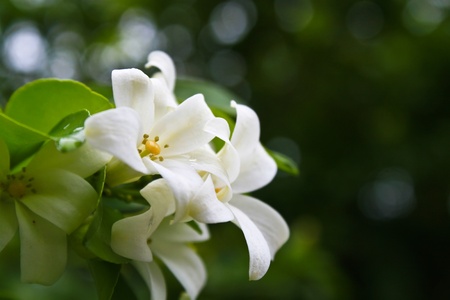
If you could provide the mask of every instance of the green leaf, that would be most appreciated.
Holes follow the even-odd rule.
[[[66,152],[74,150],[79,147],[85,142],[84,127],[84,122],[90,115],[87,110],[82,110],[75,113],[69,115],[64,118],[50,131],[50,135],[56,140],[56,145],[58,150],[62,152]]]
[[[130,300],[138,300],[138,299],[136,295],[128,283],[124,278],[122,275],[119,278],[114,290],[114,294],[113,294],[111,299],[114,300],[121,300],[125,299]]]
[[[103,261],[96,259],[88,260],[88,265],[94,281],[97,291],[99,300],[110,300],[113,294],[119,278],[121,266],[120,264],[115,264]]]
[[[99,204],[100,202],[102,193],[103,193],[106,177],[106,166],[100,170],[93,174],[93,175],[86,179],[94,188],[99,196]]]
[[[284,171],[289,174],[293,175],[297,175],[299,174],[299,170],[297,164],[289,157],[283,154],[266,148],[266,150],[270,156],[274,159],[277,165],[278,169]]]
[[[131,201],[129,202],[119,198],[113,197],[108,197],[103,199],[108,202],[108,207],[119,210],[121,212],[127,214],[131,214],[141,212],[149,208],[148,203],[147,204],[139,203],[141,202]]]
[[[49,79],[40,79],[29,83],[16,90],[8,102],[5,109],[5,114],[18,121],[40,132],[47,133],[51,131],[62,119],[71,114],[78,112],[82,110],[87,110],[92,114],[114,107],[106,98],[99,94],[94,92],[82,83],[71,80]]]
[[[84,127],[84,122],[90,115],[88,110],[84,109],[77,112],[71,114],[63,118],[57,125],[53,127],[49,134],[53,137],[64,137],[69,135],[74,132],[79,131],[79,129]]]
[[[85,244],[86,248],[98,257],[106,261],[113,263],[124,263],[129,261],[129,260],[115,253],[110,247],[111,237],[111,230],[113,223],[114,223],[123,217],[122,216],[119,211],[115,210],[103,205],[103,201],[100,202],[94,215],[94,219],[85,237]]]
[[[18,164],[36,152],[44,142],[51,138],[50,137],[12,119],[3,113],[0,112],[0,139],[3,139],[9,148],[11,163],[11,169]]]
[[[199,93],[203,94],[207,103],[212,107],[216,107],[230,115],[235,115],[235,110],[230,107],[230,101],[234,100],[240,103],[244,103],[241,99],[232,93],[228,90],[216,84],[209,82],[203,81],[196,79],[178,79],[176,83],[175,90],[175,95],[180,99],[184,100],[194,95]]]
[[[98,193],[99,197],[97,209],[92,217],[93,219],[85,235],[83,244],[91,253],[104,260],[113,263],[124,263],[129,261],[129,260],[120,256],[113,251],[110,246],[111,236],[111,228],[114,222],[122,218],[121,213],[117,210],[104,205],[104,200],[102,197],[106,176],[106,166],[103,169],[97,172],[87,179]]]
[[[100,221],[97,212],[90,216],[89,216],[81,226],[69,236],[69,241],[70,245],[77,253],[81,257],[87,259],[91,259],[96,257],[96,253],[91,252],[86,245],[86,240],[94,235],[93,231],[98,228]],[[106,166],[100,170],[95,173],[86,179],[93,187],[96,191],[98,195],[97,203],[100,204],[101,199],[106,177]],[[96,223],[92,224],[95,220]],[[89,231],[89,237],[87,235]]]

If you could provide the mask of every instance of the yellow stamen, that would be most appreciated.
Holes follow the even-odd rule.
[[[145,143],[145,147],[148,152],[154,155],[158,155],[161,151],[160,147],[156,141],[156,139],[155,137],[155,141],[147,140]]]

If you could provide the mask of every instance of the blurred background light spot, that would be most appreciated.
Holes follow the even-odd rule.
[[[86,62],[84,64],[85,72],[87,72],[91,78],[95,78],[95,82],[96,81],[102,84],[111,84],[111,71],[116,68],[119,68],[120,53],[112,46],[108,46],[107,44],[97,43],[89,47],[85,55]]]
[[[280,28],[288,32],[294,32],[299,31],[303,29],[309,24],[312,19],[314,15],[314,11],[313,6],[310,0],[276,0],[274,3],[274,7],[278,23]]]
[[[45,41],[40,34],[34,25],[27,23],[20,23],[14,25],[8,29],[3,46],[3,59],[6,65],[12,70],[25,73],[30,73],[38,71],[45,67],[47,58]]]
[[[412,185],[409,173],[402,169],[392,168],[384,170],[378,174],[378,178],[372,182],[367,184],[361,189],[358,201],[359,201],[359,206],[363,214],[370,219],[379,220],[385,220],[394,219],[405,215],[412,211],[416,202],[413,185]]]
[[[382,29],[384,21],[383,13],[379,5],[373,2],[369,1],[361,1],[353,4],[350,8],[347,14],[346,20],[348,29],[355,38],[361,40],[366,40],[374,37],[379,34]]]
[[[50,60],[49,67],[51,76],[53,77],[69,79],[76,79],[79,73],[78,70],[78,62],[77,55],[73,51],[67,50],[59,50],[50,56]]]
[[[189,30],[184,26],[176,24],[165,27],[160,33],[164,36],[165,45],[164,46],[164,50],[171,54],[174,60],[179,61],[185,60],[193,54],[194,50],[194,44],[192,36]]]
[[[224,50],[214,54],[209,63],[209,69],[213,80],[218,82],[227,86],[234,86],[242,82],[246,74],[246,64],[244,59],[241,55],[236,52],[229,50]]]
[[[194,9],[191,2],[196,2],[196,0],[185,0],[182,2],[177,2],[169,6],[162,11],[158,16],[158,25],[162,27],[175,24],[179,24],[192,29],[202,27],[202,22],[200,18],[196,9]]]
[[[450,0],[430,0],[429,2],[436,7],[441,8],[449,8],[450,6]]]
[[[213,11],[211,15],[211,28],[214,36],[219,43],[226,44],[233,44],[239,41],[246,36],[246,35],[250,30],[256,19],[256,9],[251,2],[247,1],[247,6],[240,2],[229,1],[219,4]]]
[[[159,49],[161,44],[159,38],[157,29],[152,18],[147,12],[134,8],[130,8],[122,14],[116,28],[115,32],[102,41],[91,45],[84,54],[83,61],[84,71],[101,84],[111,84],[111,71],[114,69],[134,67],[142,68],[145,63],[147,56],[152,50]]]
[[[56,33],[52,36],[52,40],[51,44],[53,48],[61,49],[65,49],[73,51],[82,51],[85,49],[86,45],[84,38],[77,32],[73,31],[65,30],[64,31],[60,31]]]
[[[12,0],[12,2],[17,8],[25,10],[29,10],[41,7],[48,4],[52,4],[58,1],[56,0]]]
[[[428,34],[435,30],[444,19],[445,15],[442,9],[446,8],[448,5],[447,1],[415,0],[410,0],[406,6],[403,13],[403,23],[412,33],[420,35]]]
[[[124,56],[130,60],[130,63],[142,63],[146,58],[149,52],[158,48],[157,33],[156,27],[151,18],[145,13],[137,9],[129,9],[123,14],[119,23],[119,42],[118,40],[119,47]]]

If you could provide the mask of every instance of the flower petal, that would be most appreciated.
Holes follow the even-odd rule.
[[[174,90],[175,81],[176,77],[176,72],[174,64],[170,56],[164,52],[160,51],[152,51],[148,56],[148,60],[145,66],[147,68],[153,67],[157,67],[161,72],[162,77],[163,77],[170,91]],[[154,77],[159,76],[155,74]]]
[[[112,109],[98,113],[88,118],[85,123],[85,131],[87,142],[91,144],[93,147],[113,155],[137,171],[145,174],[147,171],[138,152],[136,147],[139,142],[140,134],[140,123],[138,114],[134,110],[127,107]]]
[[[92,212],[95,208],[97,203],[97,194],[91,185],[79,176],[64,170],[52,169],[54,170],[42,171],[38,174],[34,175],[33,187],[36,193],[27,193],[20,201],[32,211],[41,217],[46,219],[69,234],[79,226]]]
[[[195,196],[191,200],[189,204],[189,216],[190,216],[197,221],[208,224],[217,223],[227,222],[233,220],[234,216],[227,206],[218,199],[216,194],[214,185],[212,181],[211,176],[208,176],[203,185],[199,189]]]
[[[148,240],[164,218],[169,212],[173,213],[174,201],[172,193],[163,178],[153,181],[141,190],[141,194],[150,203],[150,209],[141,214],[119,220],[113,224],[111,236],[111,246],[114,251],[120,255],[138,261],[144,261],[149,262],[154,259],[148,245]]]
[[[60,229],[44,219],[30,211],[18,202],[16,202],[16,210],[19,223],[21,250],[21,280],[27,283],[37,283],[45,285],[51,285],[61,276],[65,268],[67,256],[67,248],[66,233]]]
[[[270,264],[271,258],[271,254],[270,249],[263,235],[254,222],[243,212],[238,208],[231,205],[231,199],[229,206],[235,216],[235,224],[242,229],[247,244],[250,257],[249,276],[249,280],[257,280],[264,276],[268,269]]]
[[[236,108],[237,114],[236,124],[232,135],[231,142],[238,152],[242,160],[248,159],[252,154],[254,147],[256,147],[259,141],[260,133],[260,126],[259,119],[256,113],[250,108],[244,105],[237,104],[236,102],[232,101],[231,106]]]
[[[149,160],[144,160],[144,162],[149,164],[158,171],[159,174],[166,180],[168,185],[172,191],[175,199],[176,207],[174,221],[177,222],[186,217],[188,213],[188,204],[198,188],[204,183],[196,171],[185,162],[172,159],[166,159],[162,162],[158,162]]]
[[[101,168],[110,160],[112,156],[102,151],[97,150],[87,143],[76,150],[64,153],[57,150],[55,144],[52,142],[48,142],[41,149],[27,166],[27,171],[36,173],[41,169],[50,169],[48,168],[63,169],[72,172],[84,178],[90,176]]]
[[[219,183],[221,186],[230,185],[227,173],[222,162],[221,162],[217,156],[209,146],[207,145],[203,147],[189,153],[189,163],[195,170],[207,172],[215,177],[214,180],[219,180]]]
[[[152,234],[159,225],[164,218],[170,214],[173,214],[175,210],[175,200],[172,191],[168,185],[166,180],[162,179],[158,179],[151,182],[140,191],[141,195],[149,202],[153,216],[152,217],[152,226],[149,230],[148,235]]]
[[[111,230],[111,247],[117,254],[136,261],[149,262],[153,260],[153,256],[147,243],[148,236],[148,230],[151,225],[152,219],[152,212],[148,210],[145,212],[138,215],[122,219],[114,223]]]
[[[198,231],[193,228],[185,223],[171,223],[170,218],[166,218],[160,225],[153,235],[153,239],[159,241],[164,241],[170,243],[180,243],[199,242],[208,240],[210,236],[208,228],[206,224],[195,222],[199,229]]]
[[[152,82],[148,76],[140,70],[136,69],[123,69],[121,70],[113,70],[112,75],[112,84],[114,99],[117,107],[128,107],[134,109],[139,114],[139,118],[141,123],[143,132],[139,132],[141,136],[145,131],[150,129],[154,121],[154,98]]]
[[[270,249],[272,260],[277,250],[289,239],[289,228],[287,224],[280,214],[267,204],[252,197],[243,195],[234,195],[232,201],[231,199],[230,204],[242,211],[258,228],[263,235]]]
[[[190,297],[190,299],[196,299],[200,291],[203,287],[206,281],[206,270],[202,261],[198,255],[188,246],[180,243],[171,243],[158,241],[152,245],[152,249],[157,256],[162,260],[178,280],[183,286]]]
[[[231,185],[234,193],[245,193],[254,191],[268,184],[275,177],[277,170],[277,166],[272,157],[271,158],[262,145],[259,142],[258,144],[247,158],[241,160],[240,172],[239,175]]]
[[[154,94],[155,112],[155,116],[154,120],[156,122],[168,113],[174,110],[178,105],[175,96],[168,86],[163,78],[151,78],[152,83],[154,87]]]
[[[159,136],[159,145],[168,145],[168,148],[163,149],[161,153],[164,157],[188,153],[208,143],[215,136],[203,130],[206,123],[215,117],[205,102],[202,94],[197,94],[184,101],[172,112],[168,114],[158,121],[150,132],[150,137]]]
[[[17,230],[18,226],[17,220],[14,203],[9,203],[0,199],[0,253],[13,237]]]
[[[125,163],[117,158],[113,157],[108,164],[106,170],[107,171],[106,178],[106,182],[109,186],[113,187],[118,185],[135,181],[142,177],[142,173],[135,170]]]
[[[143,279],[147,286],[151,295],[151,299],[154,300],[166,299],[167,296],[165,279],[162,272],[157,263],[153,262],[148,263],[144,262],[139,262],[133,261],[132,264]]]
[[[239,173],[240,167],[240,159],[239,154],[231,143],[229,139],[230,133],[229,125],[224,119],[220,118],[214,118],[207,123],[204,130],[216,136],[225,142],[225,144],[218,154],[218,158],[222,161],[228,175],[229,181],[232,182],[235,180]]]

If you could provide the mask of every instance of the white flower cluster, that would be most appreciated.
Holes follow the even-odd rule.
[[[57,150],[54,143],[46,143],[21,171],[11,170],[8,146],[0,139],[0,252],[19,230],[20,234],[22,281],[52,285],[64,272],[67,256],[67,237],[89,219],[97,208],[98,192],[86,178],[106,166],[106,186],[111,189],[140,180],[143,176],[154,175],[139,192],[150,207],[143,212],[127,215],[111,226],[111,249],[117,254],[128,259],[145,281],[153,299],[166,299],[166,285],[159,263],[164,263],[181,283],[191,299],[195,299],[206,282],[206,271],[201,259],[189,244],[207,240],[209,236],[207,224],[231,222],[241,228],[246,240],[250,257],[249,276],[251,280],[260,279],[267,271],[276,252],[288,239],[289,229],[282,217],[270,206],[246,194],[262,187],[271,182],[277,171],[277,165],[259,142],[260,126],[257,115],[249,107],[230,101],[236,112],[236,120],[232,133],[228,121],[214,115],[201,94],[194,95],[179,104],[174,94],[176,74],[173,62],[163,51],[150,52],[146,66],[159,70],[151,77],[136,69],[113,70],[112,83],[115,107],[95,114],[86,119],[84,128],[85,144],[72,152],[62,153]],[[222,142],[220,149],[213,149],[213,138]]]
[[[214,116],[201,94],[197,94],[177,105],[173,91],[175,80],[175,69],[171,58],[165,53],[159,51],[150,53],[146,67],[157,67],[161,71],[151,78],[138,69],[114,70],[112,76],[113,89],[116,108],[96,114],[86,121],[86,139],[93,147],[114,155],[110,165],[107,182],[113,185],[136,179],[145,174],[159,174],[163,178],[153,181],[140,192],[149,203],[151,208],[143,214],[123,219],[114,224],[112,230],[112,249],[121,255],[133,259],[134,265],[150,287],[155,299],[165,298],[165,285],[159,268],[153,259],[153,255],[158,256],[180,281],[192,299],[196,298],[205,280],[205,271],[200,259],[186,243],[208,239],[206,224],[232,221],[243,230],[250,254],[250,266],[249,275],[251,280],[259,279],[265,274],[275,253],[289,236],[289,229],[282,217],[273,209],[259,200],[244,194],[262,187],[270,182],[276,174],[277,166],[259,142],[260,126],[257,115],[249,107],[231,102],[231,106],[236,109],[237,119],[232,135],[228,124],[225,120]],[[215,136],[226,143],[217,153],[209,144]],[[201,235],[184,223],[193,220],[197,221],[202,230]]]
[[[112,76],[113,91],[116,108],[96,114],[86,121],[86,139],[93,147],[113,155],[107,175],[107,183],[114,185],[134,180],[145,174],[159,174],[162,178],[153,181],[140,191],[152,208],[142,214],[122,219],[112,226],[112,247],[115,252],[133,260],[134,265],[147,283],[155,299],[165,299],[165,284],[159,268],[153,259],[153,254],[163,261],[182,284],[192,299],[196,298],[205,281],[205,269],[199,257],[186,243],[208,239],[207,224],[231,221],[242,229],[248,246],[250,257],[250,280],[260,279],[266,272],[276,252],[289,236],[289,229],[282,217],[271,207],[255,198],[245,195],[268,184],[276,174],[277,166],[259,142],[260,126],[257,115],[249,107],[231,102],[231,106],[236,109],[237,119],[232,135],[228,124],[225,120],[214,116],[200,93],[178,104],[173,93],[175,81],[175,69],[171,58],[163,52],[157,51],[150,53],[146,67],[157,67],[160,71],[150,78],[140,70],[134,69],[114,70]],[[216,136],[224,142],[224,146],[217,153],[209,144]],[[199,234],[184,222],[195,220],[202,230]]]

